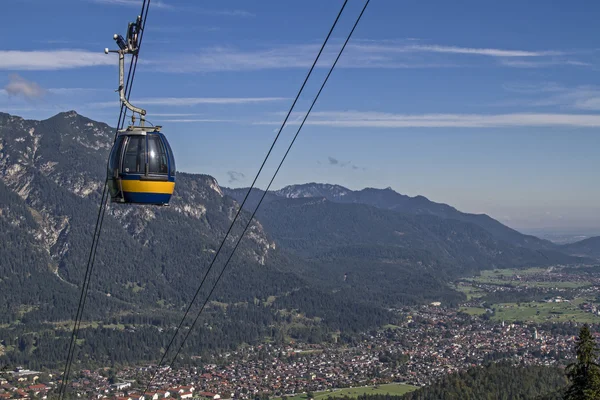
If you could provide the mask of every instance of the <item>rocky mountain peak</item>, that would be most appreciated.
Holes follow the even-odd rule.
[[[277,195],[281,197],[291,198],[312,197],[342,197],[350,190],[340,185],[311,182],[313,183],[294,185],[290,185],[274,192]]]
[[[6,114],[0,115],[0,179],[9,189],[20,196],[37,218],[38,228],[35,236],[50,255],[58,259],[67,251],[73,224],[77,218],[77,211],[64,208],[66,196],[75,208],[90,208],[92,216],[96,213],[106,175],[106,161],[113,142],[115,129],[104,123],[94,121],[71,110],[41,121],[26,120]],[[209,237],[217,238],[225,231],[235,215],[238,205],[230,198],[226,199],[216,179],[207,175],[189,174],[178,172],[175,192],[169,207],[159,208],[152,206],[109,204],[106,215],[113,219],[133,238],[139,242],[148,245],[152,242],[155,230],[174,220],[183,219],[180,223]],[[253,223],[251,231],[245,240],[253,242],[251,259],[264,264],[268,253],[274,246],[260,225]]]

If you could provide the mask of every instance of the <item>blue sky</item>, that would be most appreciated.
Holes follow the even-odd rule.
[[[467,212],[487,213],[514,228],[600,229],[600,187],[598,183],[600,136],[600,46],[597,23],[600,18],[600,3],[593,1],[553,2],[542,1],[462,2],[372,0],[360,23],[275,182],[275,189],[293,183],[318,182],[337,183],[353,189],[389,186],[402,193],[447,203]],[[174,149],[180,171],[213,174],[224,187],[249,186],[343,1],[232,1],[152,0],[131,101],[147,109],[149,122],[162,125]],[[112,34],[122,33],[140,10],[141,0],[5,0],[0,18],[0,111],[40,120],[71,108],[88,117],[115,125],[118,116],[117,55],[102,53],[105,47],[115,48]],[[364,0],[350,0],[327,48],[257,185],[265,187],[361,8]]]

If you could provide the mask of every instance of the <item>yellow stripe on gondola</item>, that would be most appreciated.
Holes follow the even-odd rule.
[[[121,180],[122,186],[122,190],[125,192],[150,193],[168,194],[172,194],[174,190],[175,182],[151,181],[125,180]]]

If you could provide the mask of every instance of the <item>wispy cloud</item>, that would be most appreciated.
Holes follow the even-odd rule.
[[[238,120],[224,119],[158,119],[163,122],[174,123],[229,123],[238,123],[243,122]]]
[[[241,104],[261,103],[287,100],[287,98],[279,97],[235,98],[206,98],[184,97],[167,97],[165,98],[144,98],[131,100],[132,103],[138,105],[149,105],[172,106],[193,106],[203,104],[220,104],[224,105]],[[115,101],[94,103],[94,105],[101,108],[112,107],[119,104],[118,100]]]
[[[9,113],[15,113],[15,115],[19,113],[30,112],[40,110],[36,107],[10,107],[2,106],[1,112]],[[0,93],[2,93],[2,90],[0,90]]]
[[[239,104],[258,103],[288,100],[288,98],[278,97],[263,97],[241,98],[198,98],[190,97],[184,98],[168,97],[166,98],[144,98],[137,100],[137,103],[147,105],[157,105],[180,106],[192,106],[202,104]]]
[[[545,82],[540,84],[524,83],[507,83],[503,85],[503,89],[507,91],[516,93],[525,94],[532,94],[562,91],[564,86],[551,82]]]
[[[328,156],[328,164],[332,166],[338,166],[342,168],[348,167],[348,166],[354,170],[363,169],[361,170],[366,170],[366,168],[357,166],[350,161],[342,161],[338,159],[331,156]]]
[[[576,102],[576,107],[578,108],[590,110],[600,110],[600,92],[597,92],[595,97],[582,100]]]
[[[154,33],[176,34],[194,32],[212,32],[219,31],[221,28],[214,26],[208,26],[204,25],[200,26],[184,26],[181,25],[177,26],[153,26],[149,29]]]
[[[38,43],[53,44],[70,44],[75,42],[74,40],[58,39],[42,39],[40,40],[36,40],[34,41]]]
[[[193,117],[202,115],[203,114],[189,113],[154,113],[151,115],[159,117]]]
[[[329,155],[328,160],[329,164],[331,165],[335,165],[339,164],[339,160],[337,160],[337,159],[330,156]]]
[[[253,17],[256,15],[248,11],[236,9],[229,10],[227,9],[220,9],[214,10],[201,8],[190,6],[185,6],[178,4],[174,4],[171,0],[167,1],[153,0],[151,3],[151,7],[169,10],[175,10],[185,12],[190,12],[207,15],[218,16],[243,17]],[[88,0],[88,1],[101,4],[121,6],[128,6],[141,8],[143,1],[141,0]]]
[[[504,85],[505,90],[511,92],[521,94],[520,98],[509,100],[495,105],[508,106],[550,107],[556,107],[566,109],[591,110],[600,110],[600,86],[584,85],[573,87],[568,87],[552,82],[548,82],[540,84],[514,84]]]
[[[342,168],[347,166],[352,162],[348,161],[344,162],[339,160],[339,159],[329,156],[328,157],[328,161],[330,165],[333,165],[342,167]]]
[[[199,9],[195,9],[199,13],[208,15],[240,17],[254,17],[257,16],[253,13],[243,10],[236,9],[232,10],[215,10]]]
[[[310,118],[304,123],[307,125],[343,128],[489,128],[532,127],[567,127],[596,128],[600,127],[600,115],[590,114],[546,113],[515,113],[493,114],[404,114],[386,113],[371,111],[325,111],[323,112],[312,112]],[[164,122],[179,123],[199,123],[203,122],[216,123],[230,123],[244,125],[268,125],[273,126],[282,124],[279,119],[251,120],[246,119],[196,118],[176,118],[172,119],[159,119]],[[330,155],[327,160],[328,164],[344,167],[352,165],[351,161],[342,161]],[[288,125],[298,125],[302,123],[296,119],[288,122]],[[269,113],[274,116],[279,113]]]
[[[486,48],[416,44],[414,40],[392,41],[356,40],[348,45],[339,63],[340,68],[448,68],[466,66],[545,67],[554,65],[591,66],[589,62],[573,59],[573,55],[584,54],[589,57],[591,52],[581,52],[553,50],[533,50]],[[152,66],[161,71],[180,73],[295,68],[305,68],[310,66],[319,50],[319,44],[305,44],[301,45],[284,45],[267,48],[244,49],[222,46],[209,47],[187,55],[174,55],[168,58],[151,62]],[[341,44],[334,40],[324,51],[317,67],[328,67],[334,60]]]
[[[40,85],[35,82],[27,80],[19,75],[15,74],[11,74],[9,77],[9,83],[4,87],[4,91],[10,96],[20,96],[26,99],[37,99],[42,97],[47,94],[47,90],[43,89]]]
[[[114,57],[108,56],[101,52],[90,52],[85,50],[69,49],[64,50],[36,50],[30,51],[8,50],[0,50],[0,70],[51,70],[70,69],[84,67],[88,67],[112,65],[117,65]]]
[[[504,66],[522,68],[542,68],[552,66],[563,65],[568,66],[589,67],[593,65],[592,63],[583,62],[574,60],[564,59],[559,59],[543,61],[516,60],[515,60],[504,59],[499,62]]]
[[[231,183],[238,181],[239,181],[245,178],[245,174],[235,171],[228,171],[227,173],[229,177],[229,178],[228,182]]]
[[[320,46],[316,44],[281,46],[272,48],[245,50],[230,47],[218,46],[206,48],[194,54],[176,55],[160,60],[149,61],[150,66],[158,71],[178,73],[236,71],[273,69],[306,68],[311,66]],[[459,66],[455,62],[418,60],[401,58],[385,50],[379,50],[349,44],[338,64],[342,68],[422,68],[455,67]],[[316,67],[329,67],[334,60],[339,50],[335,45],[327,47],[323,52]]]
[[[307,125],[354,128],[449,128],[455,127],[470,128],[523,127],[543,127],[560,126],[583,127],[600,127],[600,115],[582,114],[534,113],[486,114],[425,114],[415,115],[372,112],[348,111],[346,112],[317,112],[311,113],[311,118],[306,121]],[[275,125],[278,121],[260,121],[253,124]],[[292,126],[298,122],[290,122]]]
[[[143,2],[142,0],[87,0],[92,2],[102,4],[124,6],[128,6],[137,7],[141,9]],[[156,0],[151,2],[151,6],[156,8],[165,9],[174,9],[173,5],[165,3],[162,1],[158,1]]]
[[[593,65],[587,60],[576,60],[571,57],[574,53],[590,56],[590,52],[567,52],[552,50],[535,51],[531,50],[480,48],[416,44],[412,41],[393,42],[357,40],[353,43],[349,43],[338,65],[342,68],[448,68],[482,66],[499,66],[529,68],[562,65],[577,67],[587,67]],[[307,68],[311,66],[320,46],[316,44],[284,45],[266,48],[243,49],[221,46],[204,48],[196,52],[187,52],[183,54],[165,54],[164,58],[139,60],[144,67],[163,72],[180,73],[259,70],[270,69]],[[58,50],[8,51],[0,51],[0,70],[51,70],[110,65],[116,65],[115,59],[102,53],[75,49],[56,49]],[[322,67],[329,67],[335,58],[341,44],[334,40],[324,51],[317,66]],[[93,0],[124,2],[128,4],[133,0]],[[209,11],[227,13],[226,11]]]
[[[551,50],[547,51],[510,50],[506,49],[484,48],[475,48],[452,46],[430,45],[411,45],[404,48],[410,51],[412,50],[416,51],[440,53],[447,53],[471,55],[479,55],[495,57],[533,57],[556,56],[563,55],[565,52]]]
[[[79,88],[76,87],[72,88],[48,88],[47,91],[54,94],[59,95],[70,95],[79,94],[94,93],[103,92],[112,94],[114,92],[110,89],[88,88]]]

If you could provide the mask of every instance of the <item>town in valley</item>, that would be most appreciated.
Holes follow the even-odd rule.
[[[440,302],[394,310],[401,318],[399,324],[375,328],[358,336],[350,343],[330,343],[312,344],[291,340],[284,345],[266,342],[261,344],[241,346],[237,351],[214,354],[209,359],[196,359],[197,366],[142,365],[79,370],[74,375],[68,389],[82,398],[154,399],[158,398],[261,399],[286,397],[305,398],[309,395],[321,398],[341,393],[355,396],[362,393],[401,394],[429,384],[442,376],[491,361],[508,360],[516,364],[535,365],[564,365],[574,358],[573,349],[578,327],[584,322],[590,324],[600,324],[600,304],[596,297],[600,284],[600,274],[596,273],[597,266],[566,267],[557,266],[548,268],[484,271],[479,275],[457,281],[453,285],[467,294],[467,300],[458,307],[446,307]],[[57,390],[60,382],[60,371],[32,371],[19,368],[3,372],[0,388],[0,398],[35,398],[49,396]],[[503,300],[499,302],[488,300],[500,295]],[[515,302],[506,301],[512,292]]]

